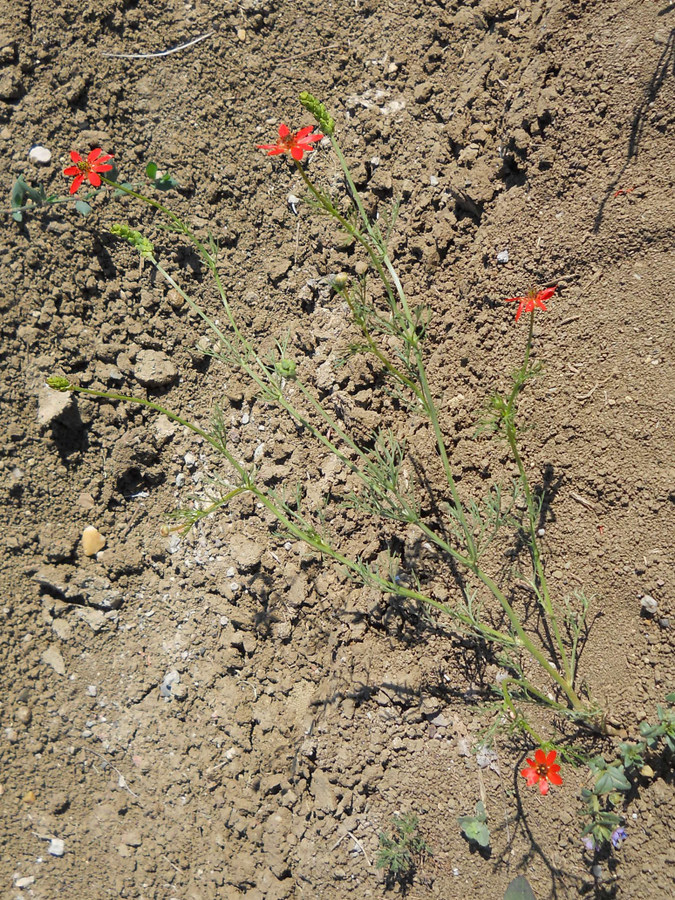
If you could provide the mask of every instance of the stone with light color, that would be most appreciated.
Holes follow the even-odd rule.
[[[83,531],[81,540],[83,552],[87,556],[93,556],[105,547],[106,540],[94,526],[87,526]]]
[[[40,145],[34,145],[28,153],[30,162],[46,165],[51,161],[52,155],[51,151],[45,147]]]

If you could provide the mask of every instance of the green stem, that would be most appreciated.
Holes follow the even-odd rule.
[[[213,447],[224,456],[237,472],[245,485],[250,485],[250,477],[242,465],[238,462],[221,442],[217,440],[210,434],[187,420],[155,402],[143,398],[107,391],[103,391],[82,387],[71,383],[68,389],[78,393],[95,397],[140,405],[154,410],[188,429],[205,440]]]
[[[559,674],[555,668],[546,658],[542,652],[532,641],[525,631],[516,613],[506,597],[497,584],[473,561],[457,551],[422,522],[418,520],[417,525],[427,537],[457,561],[468,569],[484,584],[499,603],[506,614],[514,631],[531,656],[537,661],[547,674],[563,691],[576,711],[584,710],[584,705],[567,679]]]
[[[525,495],[528,517],[528,535],[532,562],[535,574],[535,587],[542,606],[552,629],[557,649],[566,680],[569,684],[573,684],[573,668],[570,663],[560,631],[557,618],[550,595],[537,537],[537,528],[536,507],[523,461],[518,447],[515,420],[515,412],[517,399],[528,377],[533,334],[534,310],[530,313],[528,334],[524,359],[522,366],[515,378],[514,383],[504,416],[506,437],[518,470]]]
[[[365,320],[357,311],[347,289],[341,289],[340,293],[347,303],[354,319],[366,340],[370,352],[373,353],[389,373],[412,391],[423,404],[426,400],[415,383],[401,372],[386,356],[374,340],[368,328]]]

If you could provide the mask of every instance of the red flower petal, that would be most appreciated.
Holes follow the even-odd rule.
[[[551,298],[557,289],[557,284],[556,286],[545,289],[539,292],[536,299],[541,301],[545,301]]]
[[[82,159],[80,155],[77,151],[70,151],[70,155],[72,162],[77,163],[81,163]]]
[[[78,175],[81,171],[78,166],[70,166],[64,170],[63,174],[68,177],[73,177]]]
[[[545,752],[540,748],[536,750],[535,755],[536,765],[547,765],[547,758]],[[555,751],[554,756],[555,758]]]
[[[560,774],[556,772],[550,771],[549,772],[547,777],[551,784],[558,786],[562,785],[563,780]]]
[[[545,796],[548,792],[550,787],[548,782],[544,777],[540,782],[540,790],[541,794]]]
[[[93,187],[98,187],[101,185],[101,178],[96,172],[92,171],[88,173],[89,181]]]
[[[70,187],[70,194],[74,194],[78,190],[81,185],[84,178],[84,173],[79,172]]]
[[[290,133],[290,129],[282,122],[279,127],[279,136],[282,140],[286,138]]]
[[[546,756],[546,766],[552,766],[555,762],[557,754],[556,750],[551,750]]]
[[[312,124],[304,127],[297,132],[294,139],[298,142],[302,141],[307,138],[307,136],[311,134],[313,128]]]

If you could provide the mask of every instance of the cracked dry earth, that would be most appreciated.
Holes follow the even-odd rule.
[[[2,224],[0,298],[2,320],[1,469],[0,897],[12,900],[376,898],[400,892],[375,865],[379,837],[396,813],[414,812],[428,849],[407,889],[410,898],[501,898],[511,878],[526,873],[537,898],[609,897],[656,900],[674,895],[673,772],[663,768],[639,786],[626,812],[627,841],[595,879],[579,839],[579,792],[589,774],[565,765],[563,787],[542,798],[516,775],[531,747],[517,738],[497,737],[490,758],[476,756],[496,667],[441,618],[391,604],[298,545],[277,537],[262,510],[241,499],[185,536],[160,533],[172,510],[205,492],[219,464],[203,443],[151,411],[48,393],[45,377],[63,372],[87,386],[142,393],[203,424],[219,403],[232,447],[270,485],[303,483],[310,505],[347,486],[346,472],[236,375],[201,354],[209,339],[200,320],[108,233],[119,219],[143,230],[212,315],[218,310],[207,276],[152,211],[101,195],[86,219],[67,204]],[[411,298],[430,309],[427,364],[462,491],[479,497],[491,478],[512,475],[501,447],[474,437],[480,410],[495,387],[506,385],[524,339],[503,299],[547,283],[560,285],[548,312],[536,318],[535,349],[545,368],[526,396],[524,449],[533,480],[549,489],[544,545],[552,586],[561,594],[583,589],[595,598],[580,677],[611,714],[617,736],[632,737],[673,687],[673,163],[675,7],[666,0],[448,0],[241,0],[101,0],[94,4],[8,0],[0,5],[0,171],[5,197],[18,176],[65,196],[68,152],[102,146],[131,181],[151,158],[180,181],[167,200],[205,237],[209,228],[220,244],[219,267],[237,317],[262,344],[287,334],[300,368],[361,440],[386,415],[422,457],[430,444],[425,424],[395,411],[363,359],[337,366],[347,335],[345,311],[324,281],[332,272],[358,272],[359,256],[324,222],[286,199],[303,191],[294,169],[253,149],[275,137],[278,123],[308,124],[296,96],[306,88],[327,103],[370,210],[403,197],[391,248]],[[415,537],[337,508],[329,525],[343,549],[373,561],[393,540],[428,579],[437,565]],[[490,854],[473,853],[456,824],[483,797],[493,837]],[[319,148],[307,165],[323,184],[337,177],[329,151]],[[87,557],[79,539],[86,525],[99,529],[106,546]],[[207,33],[206,39],[169,55],[125,58],[170,49]],[[51,151],[45,164],[28,160],[35,144]],[[450,602],[458,590],[450,577],[438,589]],[[640,605],[645,594],[657,602],[653,615]],[[597,740],[591,750],[609,753],[613,744]]]

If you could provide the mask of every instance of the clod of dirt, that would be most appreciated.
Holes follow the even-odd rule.
[[[42,661],[53,669],[58,675],[65,675],[65,662],[60,652],[55,647],[48,647],[42,654]]]
[[[167,355],[163,351],[149,350],[141,350],[137,356],[133,371],[134,377],[143,387],[167,387],[177,379],[178,371]]]
[[[230,540],[229,550],[232,557],[240,569],[246,571],[254,568],[260,563],[265,547],[261,543],[251,540],[240,534],[235,534]]]
[[[46,426],[58,421],[63,421],[74,408],[73,398],[72,394],[55,391],[45,385],[40,387],[38,395],[38,407],[37,418],[39,425]]]

